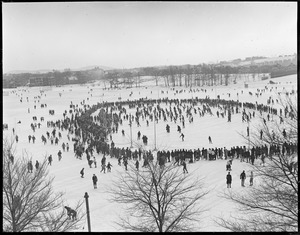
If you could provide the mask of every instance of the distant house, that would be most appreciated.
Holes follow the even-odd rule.
[[[68,84],[74,84],[78,83],[78,78],[75,76],[69,76],[68,78],[67,76]]]

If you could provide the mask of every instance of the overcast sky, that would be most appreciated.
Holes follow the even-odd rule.
[[[256,56],[274,56],[297,53],[297,2],[152,2],[70,2],[60,3],[2,3],[3,31],[3,71],[24,70],[78,68],[93,65],[100,65],[118,68],[130,68],[146,66],[190,64],[196,64]]]

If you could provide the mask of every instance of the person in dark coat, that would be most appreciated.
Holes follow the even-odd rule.
[[[109,161],[106,167],[107,167],[107,172],[111,172],[111,168],[112,166]],[[105,172],[104,171],[104,173],[105,173]]]
[[[36,164],[35,165],[37,171],[39,167],[39,163],[36,159]]]
[[[82,168],[81,172],[80,170],[81,178],[84,178],[84,168]]]
[[[231,171],[231,164],[232,160],[228,160],[226,166],[226,171]]]
[[[97,162],[95,157],[93,157],[93,160],[95,168],[97,168]]]
[[[96,175],[94,173],[92,178],[94,189],[97,189],[97,182],[98,180]]]
[[[253,186],[253,171],[251,171],[250,178],[250,186]]]
[[[186,166],[186,162],[184,160],[182,164],[183,166],[183,173],[188,173]]]
[[[62,158],[62,153],[60,149],[57,155],[58,155],[58,160],[60,161]]]
[[[137,160],[135,164],[137,171],[139,170],[139,161]]]
[[[104,155],[101,160],[101,165],[106,165],[106,157]]]
[[[93,160],[89,159],[91,160],[88,160],[88,164],[90,167],[91,168],[92,168]]]
[[[244,187],[245,187],[244,184],[246,177],[246,176],[244,169],[240,176],[241,182],[241,186]]]
[[[124,159],[123,163],[125,167],[126,172],[127,171],[127,167],[128,163],[127,159]]]
[[[106,169],[106,165],[104,164],[101,165],[101,169],[100,173],[103,172],[105,173]]]
[[[31,173],[32,173],[33,168],[32,161],[29,161],[28,166],[28,172]]]
[[[210,144],[212,144],[212,141],[210,136],[208,137],[209,143]]]
[[[171,132],[170,131],[170,127],[167,123],[166,128],[167,133]]]
[[[232,175],[231,177],[230,173],[229,171],[226,177],[226,180],[227,188],[231,188],[232,179]]]
[[[48,158],[48,165],[50,165],[51,167],[52,161],[52,155],[50,154]]]

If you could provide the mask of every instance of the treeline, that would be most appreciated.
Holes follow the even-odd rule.
[[[234,82],[243,74],[252,74],[254,78],[258,74],[274,74],[297,73],[297,67],[294,63],[284,64],[276,63],[276,64],[242,66],[226,66],[219,64],[209,64],[170,66],[150,67],[145,67],[130,69],[119,69],[103,71],[102,69],[96,68],[90,70],[80,71],[73,71],[67,70],[62,72],[53,70],[54,71],[42,74],[32,74],[28,73],[14,74],[4,74],[3,79],[3,88],[9,88],[30,85],[53,85],[55,86],[69,84],[82,84],[98,80],[104,80],[110,83],[110,88],[117,87],[120,85],[132,87],[133,86],[140,86],[142,77],[148,76],[152,78],[156,85],[163,83],[166,86],[187,86],[220,85],[227,85]],[[40,80],[44,80],[47,79],[47,83],[40,82]],[[37,79],[39,83],[35,82]]]
[[[157,86],[160,80],[166,86],[186,86],[221,85],[227,85],[230,83],[235,82],[242,75],[246,74],[251,75],[254,77],[259,74],[267,74],[290,71],[297,72],[297,66],[293,64],[284,65],[277,63],[270,65],[261,65],[239,66],[234,67],[230,66],[224,66],[219,64],[215,65],[204,64],[196,65],[169,66],[157,67],[146,67],[131,69],[113,70],[107,71],[104,77],[109,82],[111,87],[117,87],[120,85],[125,85],[132,86],[136,83],[136,87],[141,81],[141,77],[146,76],[152,77]]]
[[[50,72],[46,73],[33,74],[33,73],[8,74],[4,74],[3,79],[3,88],[13,88],[21,86],[26,86],[31,85],[29,86],[42,85],[49,85],[58,86],[68,84],[82,84],[97,80],[103,79],[104,71],[98,68],[94,68],[94,69],[82,71],[70,71],[72,70],[60,71],[54,70]],[[44,81],[47,80],[47,84],[37,84],[36,80],[37,81]]]

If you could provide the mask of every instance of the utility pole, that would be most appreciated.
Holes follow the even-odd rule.
[[[89,196],[86,191],[84,197],[86,201],[86,206],[87,216],[88,228],[88,232],[91,232],[90,216],[89,211],[89,207],[88,198]]]

